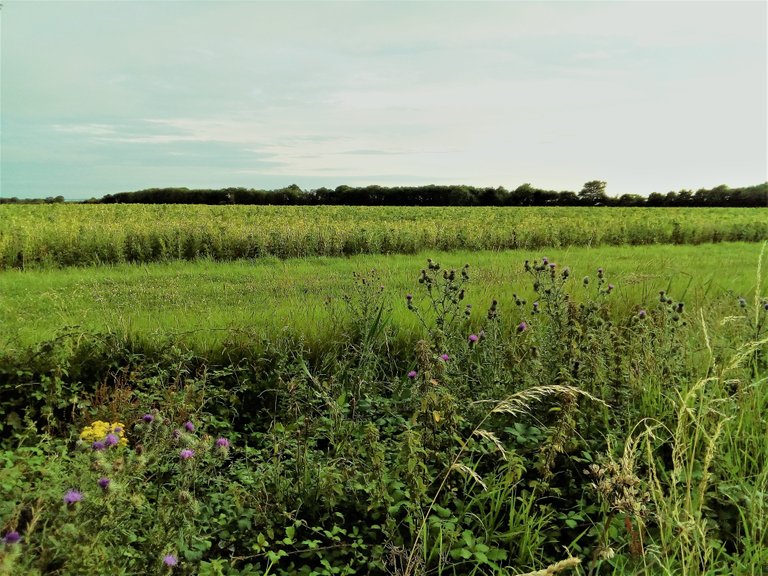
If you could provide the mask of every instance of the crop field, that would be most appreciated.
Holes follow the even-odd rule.
[[[208,258],[219,261],[274,256],[279,258],[365,254],[411,254],[426,250],[494,250],[613,245],[694,244],[728,241],[757,242],[768,238],[768,209],[640,208],[503,208],[295,206],[280,207],[157,205],[0,205],[0,269],[163,261]]]
[[[0,207],[0,531],[0,574],[399,575],[763,575],[768,564],[768,265],[768,209],[428,208],[53,205]]]

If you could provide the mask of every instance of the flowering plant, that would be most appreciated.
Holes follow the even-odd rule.
[[[125,425],[120,422],[111,423],[98,420],[83,429],[80,433],[80,439],[84,442],[92,443],[95,442],[105,442],[106,446],[115,445],[122,447],[127,446],[128,441],[125,435]],[[115,442],[115,436],[118,441]]]

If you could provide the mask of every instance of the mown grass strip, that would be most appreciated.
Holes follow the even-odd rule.
[[[238,329],[272,335],[288,329],[312,339],[324,340],[341,312],[341,300],[353,283],[352,273],[376,269],[392,309],[392,323],[405,332],[418,330],[417,322],[405,307],[405,295],[415,290],[419,273],[430,255],[445,266],[459,268],[469,262],[471,279],[466,298],[480,318],[494,298],[505,308],[515,308],[513,293],[532,303],[535,295],[523,271],[523,261],[544,256],[563,266],[569,266],[574,275],[573,290],[582,292],[581,278],[595,275],[598,266],[605,269],[609,281],[617,286],[610,303],[614,315],[632,314],[637,305],[652,305],[661,289],[686,302],[691,309],[719,298],[728,306],[753,293],[755,284],[755,263],[761,245],[748,243],[725,243],[717,245],[577,248],[494,252],[424,252],[414,255],[363,255],[347,258],[264,259],[223,263],[204,261],[143,265],[125,265],[22,272],[10,270],[0,274],[0,321],[5,339],[27,344],[47,339],[66,326],[77,326],[86,331],[118,331],[151,337],[173,335],[184,341],[212,347]]]

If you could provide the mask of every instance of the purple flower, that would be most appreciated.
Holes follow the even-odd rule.
[[[450,356],[446,353],[445,353],[440,356],[440,359],[446,362],[450,360]]]
[[[413,297],[412,294],[407,294],[406,297],[407,301],[411,301]]]
[[[72,505],[78,502],[82,501],[83,497],[82,493],[76,490],[70,490],[66,492],[63,498],[64,503],[68,505]]]
[[[528,327],[527,323],[524,321],[520,323],[517,328],[517,332],[524,332]]]
[[[194,457],[194,451],[190,449],[184,449],[180,451],[180,456],[182,460],[188,460]]]
[[[115,427],[113,431],[116,434],[122,434],[123,430],[123,428],[118,426],[119,427]]]
[[[20,534],[16,531],[7,532],[3,538],[3,542],[8,545],[17,543],[20,539]]]
[[[163,562],[166,566],[171,567],[175,566],[178,564],[178,560],[176,556],[172,554],[168,554],[163,558]]]
[[[186,430],[186,431],[191,433],[194,432],[195,428],[194,424],[190,421],[188,421],[184,423],[184,427]]]
[[[646,311],[643,309],[642,309],[638,311],[638,316],[640,319],[644,319],[646,316]]]
[[[153,414],[147,413],[142,416],[142,420],[146,423],[148,424],[153,422],[154,418]]]
[[[119,437],[116,435],[111,433],[106,436],[106,437],[104,441],[104,445],[107,446],[112,446],[117,445],[119,441]]]
[[[542,260],[542,265],[545,266],[548,264],[548,259],[547,257],[543,257]]]
[[[417,376],[417,371],[413,370],[412,370],[408,372],[407,377],[411,379],[415,379]]]
[[[104,490],[108,488],[110,483],[110,479],[106,477],[100,477],[97,482],[100,487]]]
[[[221,437],[216,440],[215,445],[218,448],[224,449],[228,449],[230,447],[230,443],[228,439],[226,438]]]
[[[468,339],[470,343],[474,343],[478,341],[479,337],[478,336],[474,334],[470,334]]]
[[[99,451],[104,450],[106,446],[104,441],[94,441],[91,446],[93,451]]]

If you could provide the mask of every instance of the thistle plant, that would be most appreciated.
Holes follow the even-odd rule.
[[[428,265],[426,269],[422,269],[417,282],[423,287],[425,294],[421,302],[415,303],[411,294],[406,296],[407,308],[415,314],[421,324],[429,334],[431,340],[438,347],[445,344],[455,333],[458,327],[468,319],[467,307],[463,302],[465,295],[465,287],[469,280],[469,264],[465,264],[459,272],[454,269],[442,269],[440,264],[428,258]]]
[[[4,538],[6,542],[19,541],[25,552],[14,557],[13,574],[34,568],[65,573],[116,573],[132,566],[139,570],[146,558],[155,558],[169,567],[168,557],[181,564],[180,554],[192,559],[196,543],[209,520],[203,514],[204,509],[217,506],[228,489],[226,479],[232,447],[228,439],[199,433],[192,421],[175,422],[156,409],[128,424],[96,420],[82,429],[73,447],[62,444],[54,447],[45,465],[49,487],[21,497],[15,511],[15,529]]]

